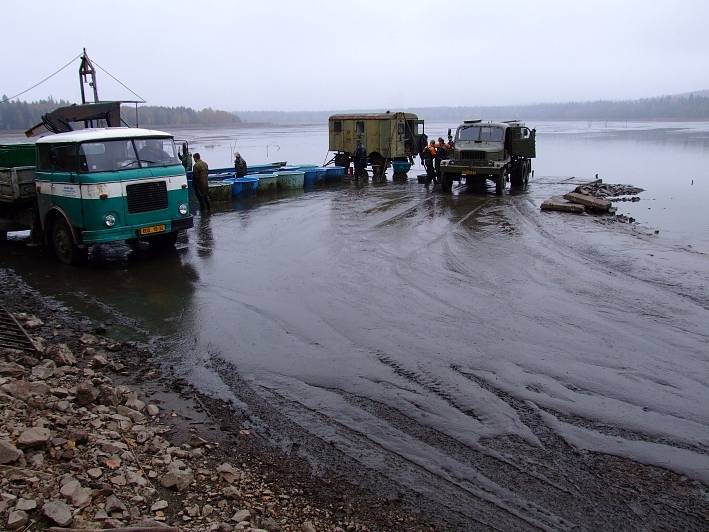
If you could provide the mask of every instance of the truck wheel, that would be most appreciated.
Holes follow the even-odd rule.
[[[513,166],[511,170],[510,175],[511,186],[515,188],[522,188],[525,182],[525,178],[526,166],[523,164]]]
[[[178,233],[176,232],[168,233],[151,237],[148,241],[151,248],[156,249],[162,250],[167,249],[174,248],[176,244]]]
[[[88,256],[88,248],[80,248],[75,244],[70,227],[62,217],[58,217],[52,225],[51,234],[51,241],[53,252],[60,262],[69,265],[77,265],[85,262]]]
[[[440,179],[441,191],[448,194],[452,193],[452,182],[453,182],[451,174],[442,173]]]
[[[504,174],[501,174],[496,177],[495,181],[496,187],[496,195],[502,195],[504,191],[506,182]]]

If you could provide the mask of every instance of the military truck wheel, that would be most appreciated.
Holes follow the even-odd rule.
[[[510,174],[510,178],[511,186],[517,188],[521,188],[525,185],[526,168],[526,164],[522,163],[523,164],[517,164],[512,167]]]
[[[504,174],[499,174],[501,175],[496,176],[495,182],[496,186],[496,195],[502,195],[504,191],[505,187],[506,180]]]
[[[175,247],[177,241],[178,233],[176,232],[172,232],[154,236],[147,240],[151,248],[161,250],[173,248]]]
[[[58,217],[53,223],[51,227],[51,243],[53,251],[58,260],[63,263],[69,265],[77,265],[86,261],[88,257],[88,248],[80,248],[75,244],[71,230],[64,218]]]
[[[446,173],[442,173],[440,179],[441,191],[448,194],[452,193],[452,186],[453,180],[451,175]]]

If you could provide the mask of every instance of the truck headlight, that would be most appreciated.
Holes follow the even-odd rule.
[[[104,222],[107,227],[112,227],[114,226],[116,222],[116,218],[113,214],[109,213],[105,215],[104,216]]]
[[[448,164],[451,165],[455,165],[455,161],[452,159],[450,159]]]
[[[188,214],[188,209],[187,205],[183,203],[179,205],[178,210],[180,215],[184,215]]]

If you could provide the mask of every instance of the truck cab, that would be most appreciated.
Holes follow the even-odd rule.
[[[60,261],[70,264],[79,262],[86,256],[88,245],[123,240],[129,243],[144,239],[154,246],[174,246],[179,231],[192,227],[193,221],[189,211],[187,180],[184,168],[177,156],[177,150],[172,136],[165,132],[135,128],[112,127],[108,128],[93,128],[46,136],[36,141],[37,157],[35,175],[37,220],[47,241]]]
[[[526,186],[531,170],[531,159],[536,157],[535,142],[535,130],[518,121],[498,122],[484,122],[480,120],[469,120],[460,125],[456,131],[453,152],[448,154],[448,158],[441,163],[441,185],[444,192],[451,192],[453,181],[466,179],[466,184],[489,179],[496,183],[496,194],[502,194],[509,176],[513,188]]]

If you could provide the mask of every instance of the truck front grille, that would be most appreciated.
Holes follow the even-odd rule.
[[[486,152],[477,150],[465,150],[460,152],[460,159],[470,161],[485,161],[486,157]]]
[[[126,188],[128,212],[132,214],[156,210],[165,209],[168,205],[167,190],[165,181],[156,181],[127,185]]]

